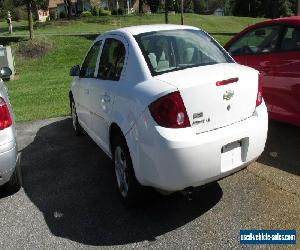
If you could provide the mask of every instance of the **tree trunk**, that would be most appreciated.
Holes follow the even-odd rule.
[[[68,5],[68,18],[71,19],[72,17],[72,5]]]
[[[139,14],[142,14],[143,12],[143,0],[139,0]]]
[[[32,5],[30,0],[27,0],[27,6],[28,22],[28,29],[30,36],[30,40],[34,39],[33,38],[33,18],[32,9]]]
[[[70,20],[72,17],[72,1],[70,0],[64,0],[65,6],[66,4],[67,15]]]

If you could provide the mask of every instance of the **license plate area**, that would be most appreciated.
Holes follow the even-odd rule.
[[[243,140],[244,142],[243,138],[242,140],[235,141],[225,145],[221,148],[221,172],[226,172],[231,170],[241,165],[242,165],[244,157],[243,156],[243,147],[244,145]]]

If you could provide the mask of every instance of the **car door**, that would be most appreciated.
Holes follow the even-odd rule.
[[[109,126],[111,122],[111,114],[113,110],[114,99],[116,98],[116,91],[115,91],[122,82],[122,78],[121,76],[124,69],[125,62],[128,49],[128,45],[124,38],[116,35],[111,35],[106,38],[101,53],[97,75],[97,80],[93,81],[90,86],[91,88],[91,100],[92,127],[94,139],[97,143],[105,152],[109,152]]]
[[[95,78],[95,72],[99,51],[100,51],[101,41],[96,41],[92,46],[86,56],[80,70],[80,74],[76,84],[75,98],[77,114],[81,124],[88,130],[91,125],[91,117],[89,104],[90,94],[90,84]]]
[[[288,25],[285,25],[284,29],[282,33],[280,44],[279,51],[274,54],[275,59],[274,72],[274,80],[272,84],[273,86],[270,94],[272,97],[273,106],[272,111],[274,118],[277,119],[297,124],[300,124],[300,27]]]
[[[269,25],[267,26],[262,26],[254,28],[241,37],[228,48],[229,53],[231,54],[238,63],[257,69],[261,73],[263,90],[263,96],[267,106],[269,112],[272,110],[272,91],[275,74],[276,58],[275,54],[278,49],[278,44],[281,27],[281,25]]]

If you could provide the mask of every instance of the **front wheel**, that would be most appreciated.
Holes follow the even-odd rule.
[[[130,207],[136,205],[141,198],[144,192],[144,188],[139,184],[135,176],[131,158],[125,139],[121,136],[117,136],[113,143],[113,160],[116,178],[117,185],[122,202],[126,205]]]

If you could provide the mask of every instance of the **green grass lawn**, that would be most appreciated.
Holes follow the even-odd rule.
[[[18,74],[16,80],[7,82],[10,97],[16,116],[17,121],[27,121],[67,115],[69,114],[68,90],[71,79],[69,75],[69,70],[71,66],[81,63],[87,50],[94,38],[86,36],[47,36],[46,39],[53,42],[53,47],[48,53],[41,58],[37,59],[23,59],[17,55],[15,57],[15,63]],[[55,22],[38,28],[35,32],[39,34],[46,33],[100,32],[123,26],[145,23],[160,23],[164,20],[162,15],[154,15],[156,16],[133,17],[122,17],[109,19],[108,23],[103,24],[99,21],[103,18],[92,18],[79,21],[63,22]],[[187,24],[202,27],[209,32],[237,32],[246,26],[257,21],[259,19],[231,17],[223,17],[201,16],[189,14],[185,19]],[[16,49],[19,43],[18,39],[12,39],[8,37],[4,40],[0,40],[0,44],[9,42],[12,47]],[[215,35],[215,37],[222,45],[232,36],[224,35]],[[21,34],[26,32],[23,30],[25,22],[20,22],[16,33]],[[174,15],[169,17],[172,23],[179,23],[179,16]],[[0,22],[0,32],[3,32],[3,24]]]
[[[16,57],[16,67],[18,74],[17,79],[12,81],[7,82],[10,98],[16,117],[17,121],[24,121],[41,119],[51,117],[64,116],[69,114],[68,99],[68,90],[70,82],[69,71],[71,66],[81,63],[86,52],[91,43],[90,39],[83,37],[65,37],[59,36],[50,38],[53,42],[53,49],[41,58],[29,60]]]
[[[43,23],[37,23],[35,26],[35,34],[60,34],[84,32],[100,33],[109,30],[127,26],[146,24],[164,23],[164,15],[160,14],[154,15],[136,16],[92,17],[69,21],[58,21]],[[233,33],[238,32],[245,27],[261,20],[263,20],[258,18],[246,18],[227,16],[223,17],[219,16],[205,16],[193,14],[185,14],[185,24],[195,26],[203,29],[209,32],[215,33],[220,32],[227,33],[225,32]],[[22,21],[20,22],[14,22],[14,35],[27,35],[27,21]],[[169,15],[169,23],[176,24],[180,24],[180,14],[173,15]],[[0,35],[8,35],[7,30],[7,22],[0,22]]]

